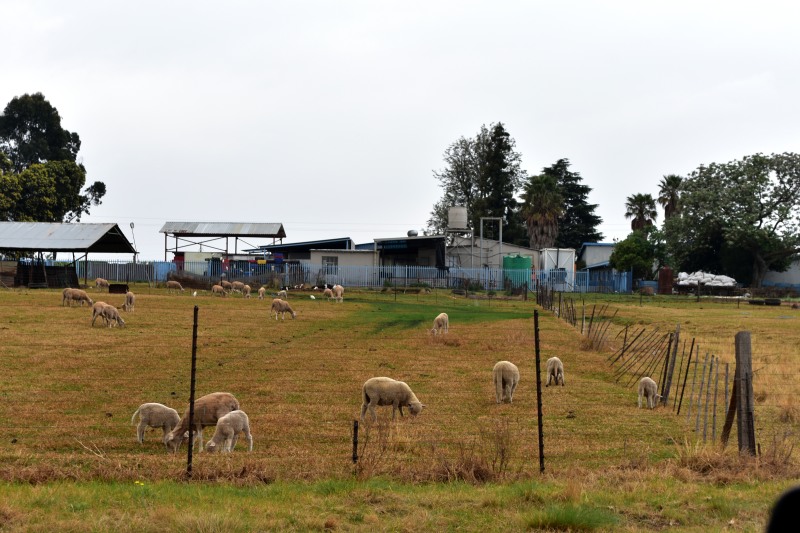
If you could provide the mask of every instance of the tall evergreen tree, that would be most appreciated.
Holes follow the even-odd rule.
[[[602,223],[602,218],[594,213],[599,204],[589,204],[587,200],[592,188],[583,184],[581,174],[569,170],[570,164],[569,159],[563,158],[551,166],[543,169],[542,174],[555,177],[563,200],[563,208],[558,219],[558,235],[553,245],[560,248],[571,248],[578,250],[585,242],[598,242],[603,239],[603,234],[597,231],[597,226]]]

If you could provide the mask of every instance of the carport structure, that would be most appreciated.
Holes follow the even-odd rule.
[[[204,245],[209,249],[224,252],[225,255],[229,255],[229,238],[234,237],[234,254],[238,253],[238,244],[239,239],[252,248],[256,248],[243,239],[248,238],[272,238],[275,245],[277,239],[284,239],[286,235],[282,223],[248,223],[226,222],[166,222],[159,232],[165,234],[165,247],[164,260],[167,261],[167,252],[179,253],[183,249],[193,246]],[[174,238],[174,247],[170,248],[168,242],[170,236]],[[225,240],[223,249],[221,241]]]
[[[89,253],[129,253],[135,256],[137,252],[116,223],[57,223],[35,222],[0,222],[0,251],[16,253],[32,253],[34,260],[30,262],[17,261],[14,271],[14,285],[27,285],[31,288],[55,288],[77,285],[76,263],[82,258],[86,261]],[[52,253],[54,260],[58,252],[72,253],[71,266],[46,266],[43,255],[46,252]],[[8,267],[4,266],[4,273],[8,272]]]

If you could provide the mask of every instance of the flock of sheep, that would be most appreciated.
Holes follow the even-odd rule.
[[[203,450],[203,428],[215,425],[215,433],[205,446],[206,451],[232,452],[240,433],[247,439],[249,452],[254,448],[248,415],[241,409],[238,400],[229,392],[214,392],[196,400],[194,406],[194,445]],[[404,406],[413,417],[419,415],[425,407],[420,401],[407,383],[387,377],[372,377],[362,385],[361,421],[369,411],[373,421],[377,421],[376,406],[392,406],[392,421],[397,411],[403,416]],[[146,427],[163,429],[162,441],[168,450],[174,453],[189,436],[189,408],[181,418],[176,410],[159,403],[144,403],[137,408],[131,419],[132,425],[138,415],[137,441],[143,444]],[[514,392],[520,380],[519,367],[504,359],[493,366],[492,374],[496,403],[512,403]],[[121,327],[125,324],[116,307],[102,302],[94,302],[84,290],[67,288],[63,292],[62,305],[85,302],[92,306],[92,326],[99,316],[109,328],[115,323]],[[653,408],[661,397],[657,392],[657,384],[650,377],[642,377],[638,387],[638,405],[640,409],[644,400],[648,408]],[[556,356],[546,360],[546,388],[552,384],[565,386],[563,362]],[[288,288],[283,288],[273,300],[269,311],[277,321],[279,313],[284,319],[287,312],[294,319],[297,315],[286,300]],[[212,287],[212,294],[226,295],[231,292],[239,292],[246,298],[250,297],[251,287],[243,283],[223,281]],[[449,333],[449,316],[444,312],[435,317],[430,333],[434,336]],[[344,289],[340,284],[324,288],[323,295],[338,302],[343,300]],[[121,308],[130,312],[134,311],[135,295],[129,291]],[[185,289],[176,281],[167,281],[168,291]],[[98,278],[94,286],[99,289],[109,286],[106,280]],[[262,286],[257,293],[260,300],[264,298],[266,289]]]

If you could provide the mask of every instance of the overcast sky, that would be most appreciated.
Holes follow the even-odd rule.
[[[636,193],[658,194],[658,181],[668,173],[685,175],[702,164],[731,161],[746,155],[800,150],[800,6],[797,2],[489,1],[144,1],[140,2],[0,0],[0,106],[25,93],[41,92],[60,113],[63,128],[78,133],[83,144],[78,157],[88,169],[87,184],[100,180],[108,186],[105,198],[82,222],[117,222],[131,240],[130,222],[135,223],[135,240],[141,259],[164,259],[164,236],[158,232],[166,221],[282,222],[289,242],[348,237],[360,243],[423,229],[442,192],[432,172],[443,167],[443,151],[460,137],[474,137],[482,125],[504,122],[530,175],[566,157],[591,189],[607,242],[628,235],[631,222],[624,218],[626,196]]]

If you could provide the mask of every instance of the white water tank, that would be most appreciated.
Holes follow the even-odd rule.
[[[467,208],[463,206],[451,206],[448,211],[448,230],[468,230]]]

